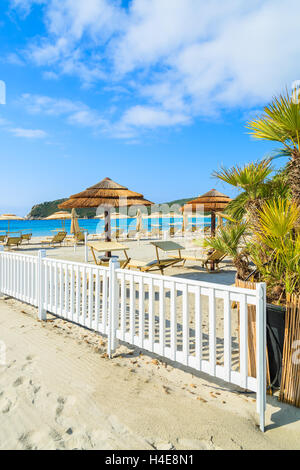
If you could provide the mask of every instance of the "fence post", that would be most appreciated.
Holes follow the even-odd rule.
[[[4,296],[2,292],[1,288],[3,284],[2,273],[3,267],[3,263],[2,254],[4,251],[4,246],[2,245],[0,245],[0,298]]]
[[[110,359],[111,356],[116,347],[116,320],[118,311],[119,303],[119,289],[116,270],[120,268],[120,262],[115,258],[111,258],[109,265],[109,297],[108,320],[108,355]]]
[[[37,289],[38,311],[38,316],[41,321],[46,321],[47,318],[46,311],[44,308],[45,290],[44,292],[45,286],[45,278],[44,271],[43,260],[46,256],[46,250],[39,250],[38,254],[37,273]]]
[[[262,432],[264,432],[265,424],[266,396],[266,283],[258,283],[256,290],[257,299],[256,320],[256,348],[257,380],[257,411],[260,417],[260,428]]]
[[[84,233],[84,238],[85,242],[84,243],[85,247],[84,245],[85,258],[85,262],[88,263],[88,252],[87,237],[88,235],[86,231]]]

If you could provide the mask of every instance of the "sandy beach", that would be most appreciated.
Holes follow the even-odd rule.
[[[233,387],[172,363],[163,361],[137,348],[129,348],[124,344],[119,346],[113,358],[109,360],[106,355],[106,339],[97,334],[49,315],[47,322],[42,323],[37,320],[36,308],[5,297],[0,300],[0,338],[6,346],[6,363],[0,367],[0,449],[229,449],[300,449],[300,410],[279,403],[276,398],[268,397],[266,434],[258,431],[254,395],[241,393]]]

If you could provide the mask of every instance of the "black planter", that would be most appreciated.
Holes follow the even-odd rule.
[[[271,386],[272,390],[280,387],[282,368],[282,360],[284,341],[285,321],[286,307],[283,307],[271,304],[267,304],[267,342],[269,365]]]

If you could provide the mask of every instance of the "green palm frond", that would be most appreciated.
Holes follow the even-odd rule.
[[[246,213],[246,205],[248,200],[248,196],[246,192],[242,192],[234,199],[228,204],[224,212],[234,219],[235,221],[240,222],[242,221]]]
[[[203,246],[212,248],[221,252],[224,254],[228,254],[233,257],[237,256],[239,250],[238,248],[241,241],[241,237],[245,234],[246,228],[246,224],[242,223],[238,224],[229,224],[223,228],[219,228],[215,237],[204,240]]]
[[[252,192],[257,190],[257,188],[271,173],[273,171],[270,160],[262,160],[264,161],[251,163],[242,167],[238,166],[228,169],[223,167],[220,171],[214,171],[213,176],[235,187],[241,188],[247,191]]]
[[[273,240],[280,239],[284,240],[291,233],[300,217],[300,208],[295,204],[286,199],[278,199],[265,203],[261,211],[259,211],[259,216],[260,220],[259,223],[261,232],[260,237],[271,239]]]
[[[267,106],[264,109],[263,115],[247,123],[247,127],[254,138],[259,139],[281,142],[288,149],[295,147],[300,151],[300,106],[298,103],[294,103],[291,96],[287,92],[274,98],[272,102]]]

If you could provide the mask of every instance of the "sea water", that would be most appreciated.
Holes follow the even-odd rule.
[[[65,229],[70,234],[71,220],[13,220],[9,222],[9,230],[10,234],[29,233],[37,237],[50,236],[59,230]],[[82,230],[87,230],[89,234],[102,233],[104,230],[104,220],[94,219],[78,219],[79,225]],[[128,219],[115,219],[111,220],[112,229],[117,227],[124,230],[124,231],[135,230],[136,226],[136,218],[130,218]],[[174,219],[165,218],[161,219],[161,230],[167,230],[170,223],[175,223],[175,229],[180,229],[182,225],[182,217],[174,217]],[[196,224],[199,228],[210,225],[210,217],[198,217],[196,218],[189,218],[189,225]],[[149,219],[143,219],[143,228],[148,230],[151,228],[158,228],[160,222],[158,218],[153,218]],[[8,221],[1,220],[0,223],[0,235],[6,233],[8,229]]]

